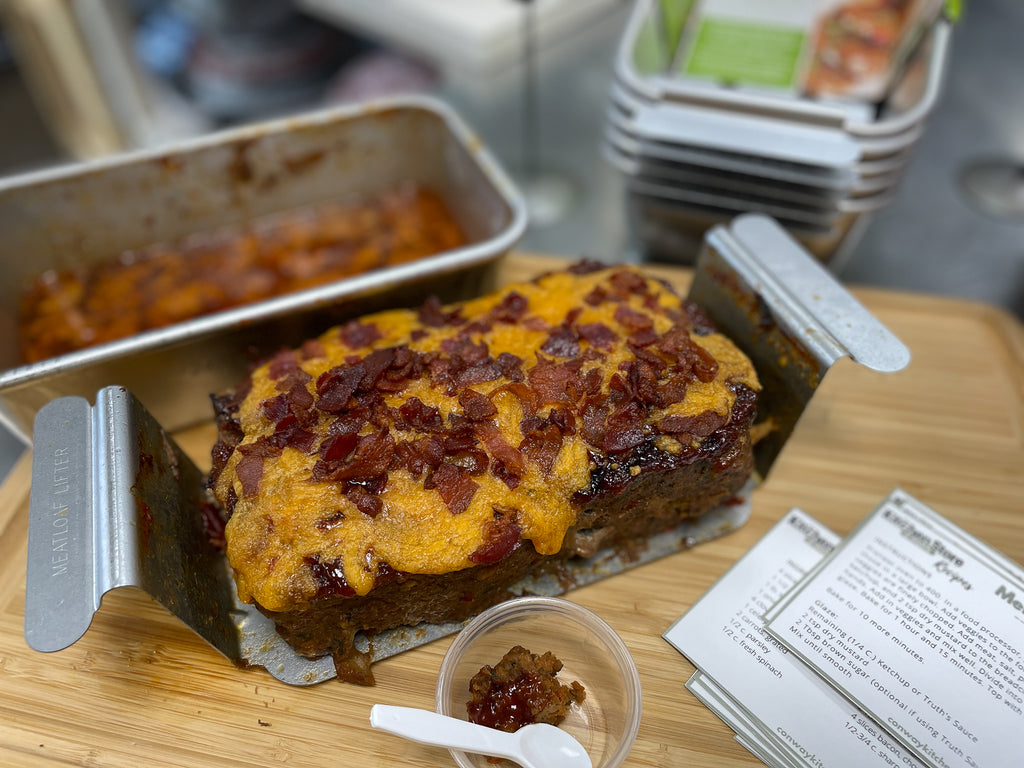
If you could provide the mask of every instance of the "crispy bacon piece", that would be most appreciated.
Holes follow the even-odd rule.
[[[448,427],[442,438],[446,455],[451,456],[473,448],[477,445],[479,441],[474,429],[473,423],[464,417],[454,413],[449,415]]]
[[[218,440],[211,450],[211,468],[208,481],[210,488],[214,487],[216,483],[234,450],[231,444],[223,440]]]
[[[646,412],[637,401],[629,401],[612,412],[608,417],[603,441],[601,447],[609,453],[619,453],[633,449],[643,443],[645,437],[643,428]]]
[[[487,471],[489,464],[489,457],[484,451],[478,448],[470,448],[468,449],[452,453],[448,457],[450,462],[467,470],[473,476],[479,476],[483,474]]]
[[[318,555],[314,554],[304,558],[304,562],[309,569],[316,587],[315,599],[321,599],[333,597],[350,597],[355,595],[355,590],[347,583],[340,558],[328,561],[322,561]]]
[[[298,368],[298,363],[294,352],[290,349],[280,349],[271,359],[268,366],[268,376],[272,379],[277,380],[282,378],[291,371]]]
[[[525,312],[528,307],[528,303],[527,299],[517,292],[511,290],[489,313],[490,318],[497,322],[512,323],[516,322]]]
[[[548,421],[556,426],[563,436],[573,435],[576,434],[576,420],[572,411],[567,408],[560,408],[556,407],[551,409],[548,415]]]
[[[636,348],[632,350],[637,359],[644,362],[651,367],[659,378],[660,378],[669,366],[656,352],[643,348]]]
[[[393,347],[373,351],[364,357],[362,363],[364,374],[358,385],[358,389],[362,391],[372,390],[378,383],[381,377],[394,361],[396,352]]]
[[[413,477],[420,477],[424,472],[435,469],[440,466],[444,458],[444,447],[442,439],[434,434],[411,441],[404,441],[397,444],[395,464],[406,468]]]
[[[285,394],[288,402],[290,411],[299,419],[303,419],[304,415],[308,413],[315,401],[314,396],[307,388],[305,382],[312,378],[307,374],[304,381],[295,381],[288,389]]]
[[[279,450],[289,447],[304,453],[311,453],[317,439],[315,434],[302,426],[294,416],[289,416],[277,424],[275,432],[267,440],[268,444]]]
[[[644,296],[649,295],[649,290],[646,282],[643,277],[635,272],[628,270],[622,269],[613,273],[609,279],[617,296],[623,299],[627,298],[631,295],[637,295]]]
[[[495,360],[503,376],[513,382],[522,382],[525,378],[525,374],[523,370],[523,362],[521,358],[509,352],[501,352]]]
[[[261,403],[261,409],[265,417],[272,422],[278,422],[285,418],[290,412],[288,399],[286,395],[282,394],[265,400]]]
[[[668,404],[676,402],[682,402],[685,398],[687,389],[691,380],[690,376],[684,372],[672,371],[663,379],[659,380],[658,387],[658,403],[659,407],[663,407]]]
[[[377,380],[376,385],[379,390],[394,392],[400,391],[406,387],[408,382],[421,376],[425,366],[422,356],[405,345],[392,348],[392,353],[388,365]]]
[[[529,460],[537,464],[546,475],[550,475],[562,444],[562,433],[558,426],[550,421],[533,416],[524,418],[521,425],[524,436],[519,448]]]
[[[320,519],[315,523],[315,527],[322,532],[326,532],[340,524],[347,518],[342,510],[338,510],[325,517]]]
[[[457,372],[454,383],[456,391],[471,386],[477,385],[496,380],[501,377],[501,369],[492,358],[487,359],[466,367]]]
[[[430,296],[418,310],[418,318],[423,325],[430,327],[439,328],[448,325],[456,325],[460,324],[460,316],[461,310],[457,309],[449,312],[444,311],[440,301],[437,296]]]
[[[604,376],[600,368],[592,368],[583,375],[581,380],[582,386],[582,394],[585,396],[594,396],[601,390]]]
[[[542,404],[551,403],[570,404],[575,403],[584,392],[581,370],[584,362],[581,357],[557,363],[538,355],[538,364],[527,373],[527,380]]]
[[[707,383],[714,380],[718,371],[718,362],[709,352],[699,345],[691,342],[691,348],[694,354],[694,360],[692,364],[693,369],[698,379],[702,382]]]
[[[497,415],[497,409],[488,397],[472,389],[465,389],[459,395],[458,399],[461,406],[466,417],[472,421],[480,421],[491,418]]]
[[[605,269],[607,265],[596,259],[584,257],[565,268],[568,273],[576,275],[587,275]]]
[[[471,561],[479,565],[490,565],[498,562],[520,547],[522,531],[517,521],[517,510],[509,509],[495,506],[494,511],[494,519],[487,522],[483,532],[483,543],[468,557]]]
[[[635,330],[629,335],[628,340],[629,345],[635,349],[649,346],[659,339],[657,333],[651,328]]]
[[[356,445],[342,460],[326,460],[322,454],[320,460],[313,466],[313,479],[320,481],[326,480],[339,481],[367,481],[378,477],[386,472],[391,462],[395,447],[395,441],[386,426],[373,434],[356,436]],[[343,435],[338,439],[345,439]]]
[[[491,470],[493,474],[507,486],[510,490],[514,490],[518,487],[522,480],[521,476],[516,474],[501,460],[496,460],[491,463]]]
[[[327,462],[334,463],[344,461],[352,453],[359,441],[359,436],[355,433],[343,433],[330,436],[322,442],[318,451],[320,458]]]
[[[388,563],[380,560],[378,563],[374,581],[375,586],[379,587],[389,583],[396,582],[400,583],[406,581],[408,577],[407,573],[397,570]]]
[[[573,357],[579,354],[580,347],[577,333],[570,324],[563,324],[552,330],[541,347],[541,351],[548,355],[556,357]]]
[[[358,435],[369,422],[368,414],[350,411],[346,411],[339,415],[327,425],[327,435],[334,435],[350,433]]]
[[[661,432],[668,434],[688,434],[700,437],[706,437],[727,424],[728,417],[713,411],[707,411],[692,416],[674,415],[663,418],[655,426]]]
[[[606,351],[610,349],[617,338],[616,333],[601,322],[582,324],[577,327],[580,337],[589,342],[591,346]]]
[[[475,425],[475,431],[494,459],[519,478],[525,469],[525,457],[505,439],[496,425],[491,422],[480,422]]]
[[[471,477],[469,471],[461,467],[444,461],[438,468],[431,472],[423,484],[426,489],[436,489],[452,514],[457,515],[466,511],[479,486]]]
[[[601,286],[595,286],[588,295],[584,297],[584,302],[591,306],[597,306],[603,303],[609,299],[609,295],[606,289]]]
[[[444,430],[444,423],[437,408],[424,404],[419,398],[411,397],[398,408],[401,418],[400,426],[412,429],[419,432],[439,433]]]
[[[624,326],[632,331],[639,331],[649,329],[653,327],[653,321],[651,317],[646,314],[633,309],[626,305],[621,305],[615,309],[614,317],[617,321]]]
[[[633,397],[645,404],[654,404],[659,402],[658,375],[654,367],[645,360],[640,359],[630,364],[627,373],[627,382]]]
[[[542,403],[537,392],[524,382],[513,382],[508,384],[500,386],[491,392],[490,397],[492,400],[504,392],[508,392],[514,395],[519,401],[524,413],[528,415],[535,413]]]
[[[501,377],[502,370],[498,363],[491,357],[485,344],[474,342],[471,338],[458,335],[444,340],[441,344],[442,355],[433,357],[427,364],[433,379],[446,388],[449,393],[453,394],[465,388],[495,380]]]
[[[364,375],[364,370],[361,364],[349,366],[338,366],[325,372],[318,378],[316,386],[318,398],[316,402],[316,407],[323,412],[334,414],[338,413],[346,407]]]
[[[365,488],[359,485],[351,484],[346,488],[345,493],[346,497],[354,504],[361,513],[371,518],[376,518],[379,513],[383,510],[383,501],[379,496],[370,492]]]
[[[375,324],[351,321],[341,326],[338,332],[339,337],[350,349],[359,349],[370,345],[382,338],[384,334]]]
[[[288,391],[263,401],[261,408],[264,415],[274,423],[275,431],[267,440],[270,446],[278,450],[288,447],[308,453],[313,447],[317,438],[310,429],[315,419],[310,410],[313,402],[313,397],[302,383],[296,382]]]
[[[703,382],[711,382],[717,374],[718,364],[714,357],[699,345],[693,342],[685,328],[676,326],[658,340],[655,345],[658,351],[676,362],[681,369],[691,371],[696,378]]]
[[[258,492],[263,472],[263,457],[257,454],[244,455],[236,466],[235,471],[242,487],[242,496],[246,498],[255,496]]]
[[[580,405],[580,433],[584,440],[593,446],[599,447],[604,443],[605,425],[609,410],[604,398],[589,396]]]

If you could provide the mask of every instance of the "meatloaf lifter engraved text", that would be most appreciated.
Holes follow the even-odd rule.
[[[67,499],[71,488],[71,463],[70,448],[56,448],[53,453],[53,498],[51,512],[51,527],[50,536],[51,543],[50,574],[52,578],[67,574],[70,557],[69,547],[70,543],[69,519],[71,512]]]

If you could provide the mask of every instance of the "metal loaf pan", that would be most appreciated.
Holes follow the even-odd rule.
[[[477,294],[488,287],[496,261],[517,242],[526,226],[525,207],[510,180],[482,144],[452,111],[436,100],[416,97],[374,102],[352,108],[334,109],[213,134],[169,149],[129,154],[102,161],[0,179],[0,350],[0,420],[28,444],[36,411],[54,398],[73,395],[92,399],[100,388],[113,385],[127,387],[168,430],[210,419],[209,394],[235,384],[253,359],[316,334],[342,319],[389,306],[414,304],[432,293],[449,302]],[[468,238],[468,245],[409,263],[207,316],[30,365],[20,365],[16,340],[19,293],[31,278],[47,269],[84,266],[115,257],[122,251],[328,200],[357,202],[402,182],[418,182],[440,194]]]

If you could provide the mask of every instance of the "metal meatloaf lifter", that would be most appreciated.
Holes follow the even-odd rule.
[[[224,536],[240,599],[253,603],[276,623],[278,632],[298,653],[314,658],[331,654],[342,679],[372,685],[369,657],[354,648],[353,636],[405,625],[464,619],[509,596],[509,587],[522,577],[610,546],[625,546],[709,511],[735,494],[752,474],[751,429],[760,384],[749,359],[690,303],[638,268],[583,263],[450,307],[431,300],[417,310],[390,310],[352,321],[268,360],[234,391],[213,397],[219,431],[209,482],[227,518]]]

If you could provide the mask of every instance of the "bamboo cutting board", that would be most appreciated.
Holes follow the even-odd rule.
[[[799,506],[839,533],[846,533],[898,485],[1017,562],[1024,562],[1024,328],[1009,315],[985,305],[902,293],[859,291],[856,295],[912,350],[913,363],[899,374],[878,374],[842,359],[829,373],[765,482],[754,493],[751,521],[732,534],[568,594],[569,598],[593,609],[619,632],[637,660],[643,687],[643,720],[628,766],[752,766],[761,764],[734,741],[731,732],[682,687],[694,668],[660,635],[790,507]],[[374,702],[433,708],[435,678],[449,639],[440,640],[375,665],[376,687],[362,688],[333,681],[309,688],[286,687],[261,670],[238,670],[143,594],[126,589],[109,594],[84,639],[64,651],[46,655],[32,651],[22,638],[31,457],[24,457],[0,488],[0,765],[9,767],[70,765],[136,768],[140,766],[452,766],[447,750],[410,743],[369,729],[368,712]],[[502,265],[502,280],[525,278],[563,263],[552,258],[513,256]],[[207,467],[214,429],[206,424],[175,436],[201,467]],[[665,268],[656,270],[683,288],[690,278],[685,270]]]

